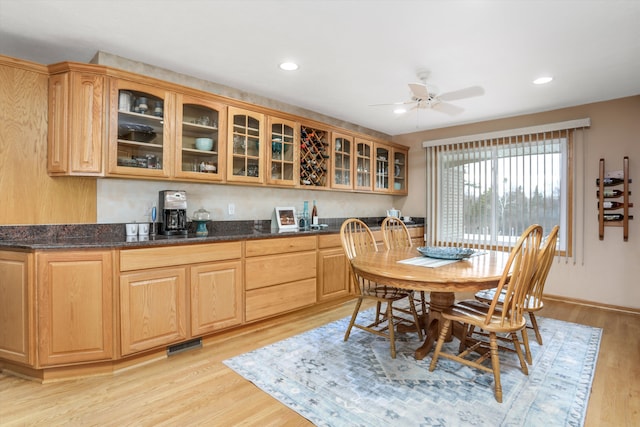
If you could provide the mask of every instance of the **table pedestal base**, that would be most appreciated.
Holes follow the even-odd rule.
[[[453,305],[455,301],[455,294],[452,292],[432,292],[430,294],[430,307],[428,316],[424,323],[425,328],[425,342],[415,352],[415,358],[418,360],[422,360],[432,349],[434,343],[437,339],[440,333],[441,319],[441,315],[442,311]],[[451,330],[450,328],[446,338],[447,342],[452,340],[451,334]]]

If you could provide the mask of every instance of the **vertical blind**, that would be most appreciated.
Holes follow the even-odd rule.
[[[555,225],[560,225],[561,235],[559,240],[560,250],[566,251],[572,234],[573,190],[572,148],[575,131],[589,125],[589,119],[575,121],[522,129],[436,141],[428,141],[422,144],[427,150],[427,242],[431,245],[466,246],[489,249],[506,249],[511,247],[528,225],[535,223],[542,225],[546,233]]]

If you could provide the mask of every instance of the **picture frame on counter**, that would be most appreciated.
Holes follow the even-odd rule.
[[[272,218],[272,228],[276,225],[279,232],[290,231],[298,231],[298,226],[296,212],[295,207],[274,207],[274,218]]]

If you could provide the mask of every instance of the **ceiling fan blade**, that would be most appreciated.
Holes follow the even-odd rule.
[[[421,99],[428,99],[429,97],[429,93],[427,88],[426,85],[418,83],[409,83],[408,85],[412,93],[416,98]]]
[[[463,112],[465,110],[461,107],[459,107],[453,104],[448,103],[444,102],[439,102],[434,104],[433,104],[431,108],[437,111],[450,115],[457,115]]]
[[[484,89],[480,86],[472,86],[467,88],[461,89],[456,91],[448,92],[438,95],[437,98],[443,101],[453,101],[461,99],[484,95]]]

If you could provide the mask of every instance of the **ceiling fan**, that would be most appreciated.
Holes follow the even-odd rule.
[[[483,95],[485,90],[480,86],[473,86],[454,91],[437,94],[431,85],[427,86],[428,71],[423,71],[418,73],[418,77],[422,83],[409,83],[408,85],[412,95],[411,100],[407,101],[390,104],[376,104],[372,106],[391,105],[412,105],[411,110],[418,109],[432,109],[450,115],[456,115],[462,113],[464,109],[449,102],[452,101]]]

